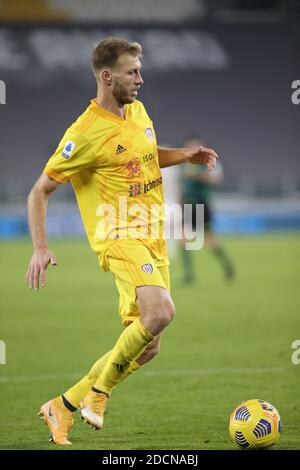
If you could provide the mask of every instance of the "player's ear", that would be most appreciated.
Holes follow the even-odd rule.
[[[104,82],[109,86],[111,85],[112,80],[112,76],[109,70],[105,70],[105,69],[101,72],[101,76]]]

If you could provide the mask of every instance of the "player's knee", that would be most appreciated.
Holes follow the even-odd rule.
[[[140,309],[141,315],[141,319],[144,325],[155,335],[164,329],[172,320],[174,316],[175,312],[175,307],[173,302],[168,291],[164,289],[157,288],[155,289],[147,290],[146,294],[152,294],[138,297],[138,304]]]
[[[171,298],[172,297],[169,297],[165,299],[163,303],[162,310],[163,310],[165,319],[168,325],[171,321],[172,321],[175,315],[175,307],[174,303]]]
[[[166,327],[173,319],[175,314],[175,307],[173,302],[171,298],[167,297],[160,300],[155,306],[155,316],[157,320],[160,324],[162,328]]]

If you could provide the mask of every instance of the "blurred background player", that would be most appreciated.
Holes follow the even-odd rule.
[[[218,159],[215,169],[209,173],[206,165],[190,165],[186,164],[181,167],[181,176],[180,180],[181,186],[181,204],[192,204],[192,220],[184,221],[192,225],[194,231],[196,227],[196,215],[195,204],[204,204],[204,219],[205,247],[208,247],[215,256],[224,271],[224,275],[227,280],[233,279],[235,274],[234,266],[232,261],[221,244],[216,234],[213,229],[213,217],[212,200],[216,187],[222,183],[223,179],[223,170],[222,165]],[[191,283],[195,281],[196,277],[193,261],[193,251],[185,249],[185,240],[183,240],[181,251],[182,257],[184,276],[183,283]],[[184,147],[188,148],[192,148],[205,145],[204,141],[196,136],[189,136],[184,143]]]

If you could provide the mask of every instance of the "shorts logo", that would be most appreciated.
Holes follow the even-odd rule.
[[[153,266],[149,263],[141,265],[141,269],[147,274],[152,274],[153,272]]]
[[[75,143],[71,141],[67,141],[62,152],[62,156],[67,159],[70,158],[73,151],[76,145]]]
[[[153,132],[151,128],[146,128],[145,131],[146,136],[152,141],[154,142],[154,137]]]

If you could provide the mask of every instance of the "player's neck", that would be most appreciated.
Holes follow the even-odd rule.
[[[103,108],[111,113],[112,113],[123,119],[125,118],[125,107],[119,105],[113,96],[105,96],[100,93],[98,93],[96,99],[97,104]]]

